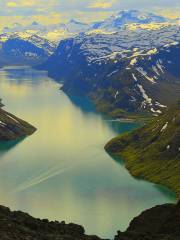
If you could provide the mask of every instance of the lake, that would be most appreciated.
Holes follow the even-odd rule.
[[[84,98],[73,96],[69,97],[60,90],[60,84],[47,76],[46,72],[33,70],[27,67],[7,67],[0,70],[0,95],[5,105],[5,109],[37,127],[37,132],[31,136],[17,142],[0,144],[0,204],[7,206],[14,210],[21,210],[27,212],[36,217],[76,223],[84,226],[87,234],[96,234],[101,237],[112,238],[118,229],[125,230],[132,219],[146,209],[158,204],[175,201],[175,197],[170,192],[159,186],[133,178],[124,167],[123,163],[119,164],[104,151],[104,145],[113,137],[120,133],[130,130],[138,126],[134,123],[121,123],[117,121],[113,121],[95,111],[93,104]]]

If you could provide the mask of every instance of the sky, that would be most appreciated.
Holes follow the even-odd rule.
[[[71,19],[75,19],[86,22],[98,21],[103,19],[113,14],[118,11],[125,9],[135,9],[144,10],[150,12],[157,12],[167,16],[174,17],[180,17],[180,0],[0,0],[0,28],[5,27],[3,26],[11,25],[16,22],[23,24],[29,23],[33,21],[37,21],[44,24],[51,24],[55,23],[66,22]]]

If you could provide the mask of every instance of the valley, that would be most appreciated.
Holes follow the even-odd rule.
[[[44,25],[36,21],[26,25],[15,23],[2,29],[0,35],[0,96],[2,100],[0,104],[0,203],[13,209],[0,206],[0,217],[4,222],[0,222],[0,233],[4,240],[20,239],[57,240],[77,239],[88,240],[110,239],[119,240],[179,240],[180,206],[177,202],[180,198],[180,66],[179,62],[180,50],[180,30],[179,19],[170,19],[160,15],[136,10],[124,10],[102,20],[88,23],[73,19],[65,23]],[[29,212],[33,217],[23,212]]]
[[[138,123],[116,121],[97,112],[93,104],[84,97],[73,96],[69,98],[63,91],[59,91],[59,83],[48,77],[46,72],[38,71],[28,67],[8,67],[0,69],[0,86],[1,96],[6,107],[11,113],[15,113],[21,118],[25,119],[37,128],[37,132],[11,147],[5,142],[0,142],[0,180],[1,184],[0,193],[0,201],[2,205],[8,206],[13,210],[20,210],[28,213],[35,217],[45,219],[72,222],[84,226],[88,235],[96,234],[103,238],[112,238],[118,229],[124,231],[131,220],[141,212],[158,204],[176,202],[176,197],[172,192],[161,186],[138,180],[132,177],[124,167],[123,161],[117,162],[104,151],[104,145],[119,133],[124,133],[138,127]]]

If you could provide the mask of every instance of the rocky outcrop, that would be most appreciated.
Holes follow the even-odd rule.
[[[67,224],[64,222],[53,221],[49,221],[46,219],[41,220],[34,218],[27,214],[19,211],[11,212],[10,209],[2,206],[0,206],[0,239],[3,240],[100,240],[100,238],[96,236],[90,236],[86,235],[83,227],[79,225],[71,223]],[[123,233],[119,231],[118,232],[114,239],[117,240],[180,240],[180,203],[176,205],[172,204],[167,204],[155,207],[151,209],[145,211],[136,218],[132,220],[128,229]]]
[[[2,206],[0,206],[0,239],[3,240],[96,240],[101,239],[95,236],[89,236],[85,235],[85,231],[83,227],[72,223],[68,224],[64,222],[56,222],[58,221],[51,222],[46,219],[40,220],[41,219],[36,219],[25,213],[19,211],[11,212],[10,209]]]
[[[37,129],[28,123],[18,118],[12,114],[2,109],[2,104],[0,101],[0,141],[15,140],[22,137],[33,134],[36,130]]]
[[[151,209],[145,211],[133,220],[125,233],[118,232],[117,236],[115,236],[115,240],[179,240],[180,238],[180,201],[177,205],[171,204],[167,204],[154,207]]]

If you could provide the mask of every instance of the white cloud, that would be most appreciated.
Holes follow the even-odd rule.
[[[15,2],[7,2],[7,7],[12,8],[17,7],[17,3]]]
[[[102,0],[96,1],[98,0],[94,1],[94,2],[89,4],[88,8],[99,8],[104,9],[111,8],[116,1],[114,0],[109,1],[111,0],[106,1],[108,0]]]

